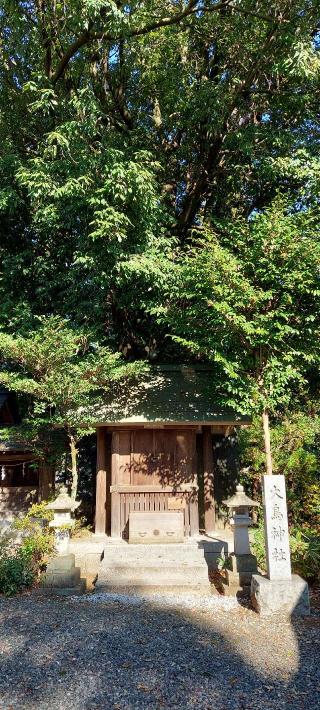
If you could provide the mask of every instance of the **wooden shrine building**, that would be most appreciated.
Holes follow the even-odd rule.
[[[183,511],[184,537],[195,536],[199,530],[199,510],[203,511],[202,524],[208,534],[216,528],[215,477],[212,438],[215,434],[227,436],[234,427],[249,424],[250,420],[231,411],[217,408],[212,391],[212,371],[204,367],[163,366],[154,368],[138,386],[125,389],[115,398],[110,400],[102,411],[96,414],[97,440],[97,466],[95,532],[118,538],[127,538],[131,511],[139,512],[149,518],[165,511],[178,510]]]
[[[46,498],[53,483],[53,471],[43,465],[35,455],[31,447],[17,441],[1,437],[1,427],[9,428],[20,423],[16,399],[15,395],[1,386],[0,391],[0,522],[4,523],[19,513],[26,511],[30,504],[40,498]]]

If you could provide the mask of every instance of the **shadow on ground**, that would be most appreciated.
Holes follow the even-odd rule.
[[[205,611],[154,607],[151,603],[129,607],[118,603],[100,604],[56,598],[42,598],[32,594],[9,600],[0,599],[0,710],[160,710],[172,708],[206,710],[279,710],[283,708],[319,710],[320,702],[316,692],[320,682],[319,632],[320,617],[313,617],[286,622],[261,620],[254,612],[241,606],[228,610]]]

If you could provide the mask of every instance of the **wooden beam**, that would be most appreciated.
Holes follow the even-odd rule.
[[[96,486],[96,500],[95,523],[95,534],[106,534],[106,509],[107,487],[106,447],[106,434],[104,428],[99,428],[97,431],[97,463]]]
[[[215,510],[214,487],[214,472],[213,453],[211,427],[206,425],[203,429],[203,458],[204,480],[204,506],[205,528],[206,533],[208,534],[212,533],[215,528]]]
[[[110,489],[112,493],[161,493],[195,492],[199,491],[198,490],[198,485],[195,483],[180,483],[175,486],[162,486],[157,484],[149,486],[147,485],[133,485],[119,484],[111,485]]]
[[[30,461],[37,461],[38,459],[35,454],[31,452],[11,453],[8,451],[0,451],[0,465],[12,462],[17,462],[26,463]]]

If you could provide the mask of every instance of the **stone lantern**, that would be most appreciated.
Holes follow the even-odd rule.
[[[80,504],[80,502],[76,502],[68,495],[67,488],[63,485],[57,498],[46,506],[48,510],[52,510],[54,513],[54,517],[52,521],[50,521],[49,526],[53,528],[55,532],[55,549],[59,555],[65,555],[68,551],[71,528],[75,525],[75,521],[72,518],[71,514]]]
[[[233,528],[234,538],[234,552],[229,556],[228,561],[230,569],[227,568],[227,580],[229,586],[250,586],[252,574],[257,573],[257,562],[255,556],[250,553],[249,528],[251,521],[249,514],[249,508],[254,507],[259,507],[259,503],[249,498],[245,493],[242,484],[236,485],[236,493],[228,499],[223,501],[224,505],[229,508],[231,514],[231,518],[230,522]]]
[[[86,583],[81,578],[81,572],[80,568],[75,566],[75,555],[68,552],[69,546],[70,533],[72,528],[75,524],[71,514],[81,504],[72,499],[68,494],[66,487],[63,487],[55,500],[47,505],[47,509],[54,511],[54,518],[48,525],[55,530],[55,554],[47,562],[46,569],[41,582],[42,591],[53,590],[57,593],[65,595],[72,594],[81,594],[85,589]]]

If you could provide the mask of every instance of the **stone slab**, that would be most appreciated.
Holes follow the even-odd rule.
[[[69,571],[73,570],[75,566],[75,554],[68,554],[67,555],[57,556],[50,559],[47,564],[47,570],[46,568],[47,573],[51,573]]]
[[[161,544],[184,543],[184,517],[182,511],[166,511],[162,512],[148,511],[131,511],[129,515],[129,544]]]
[[[83,575],[93,574],[97,574],[101,561],[101,554],[88,554],[84,556],[76,555],[76,565],[79,566]]]
[[[89,538],[71,538],[69,545],[69,551],[74,553],[76,566],[80,567],[82,576],[93,575],[97,574],[104,552],[104,548],[106,536],[93,536]]]
[[[59,588],[57,587],[38,587],[32,591],[33,593],[41,596],[50,596],[55,595],[66,597],[68,596],[81,595],[86,592],[86,581],[81,579],[80,578],[80,582],[76,586]]]
[[[286,496],[285,477],[282,475],[267,475],[263,477],[263,497],[265,528],[265,536],[267,567],[267,575],[270,580],[278,580],[291,579],[291,567]]]
[[[43,577],[41,584],[41,586],[49,588],[66,588],[79,585],[80,579],[80,569],[75,567],[71,570],[66,570],[50,572],[46,572]]]
[[[286,617],[310,615],[310,608],[308,584],[299,575],[292,575],[290,579],[282,580],[271,580],[259,574],[253,574],[251,584],[251,602],[256,611],[262,616],[271,616],[276,613],[285,615]]]
[[[129,594],[135,596],[139,596],[143,594],[166,593],[170,593],[178,595],[183,595],[196,594],[202,597],[208,597],[217,595],[215,588],[210,583],[202,584],[185,585],[181,584],[160,584],[141,584],[137,585],[121,584],[113,584],[106,582],[95,585],[95,593],[107,592],[121,594]]]
[[[170,568],[160,567],[162,568],[144,566],[130,567],[132,566],[105,568],[100,570],[98,576],[99,583],[103,581],[114,584],[129,583],[130,587],[139,584],[151,584],[155,585],[168,584],[180,585],[192,584],[196,584],[208,582],[208,569],[205,563],[202,567],[179,568]]]

